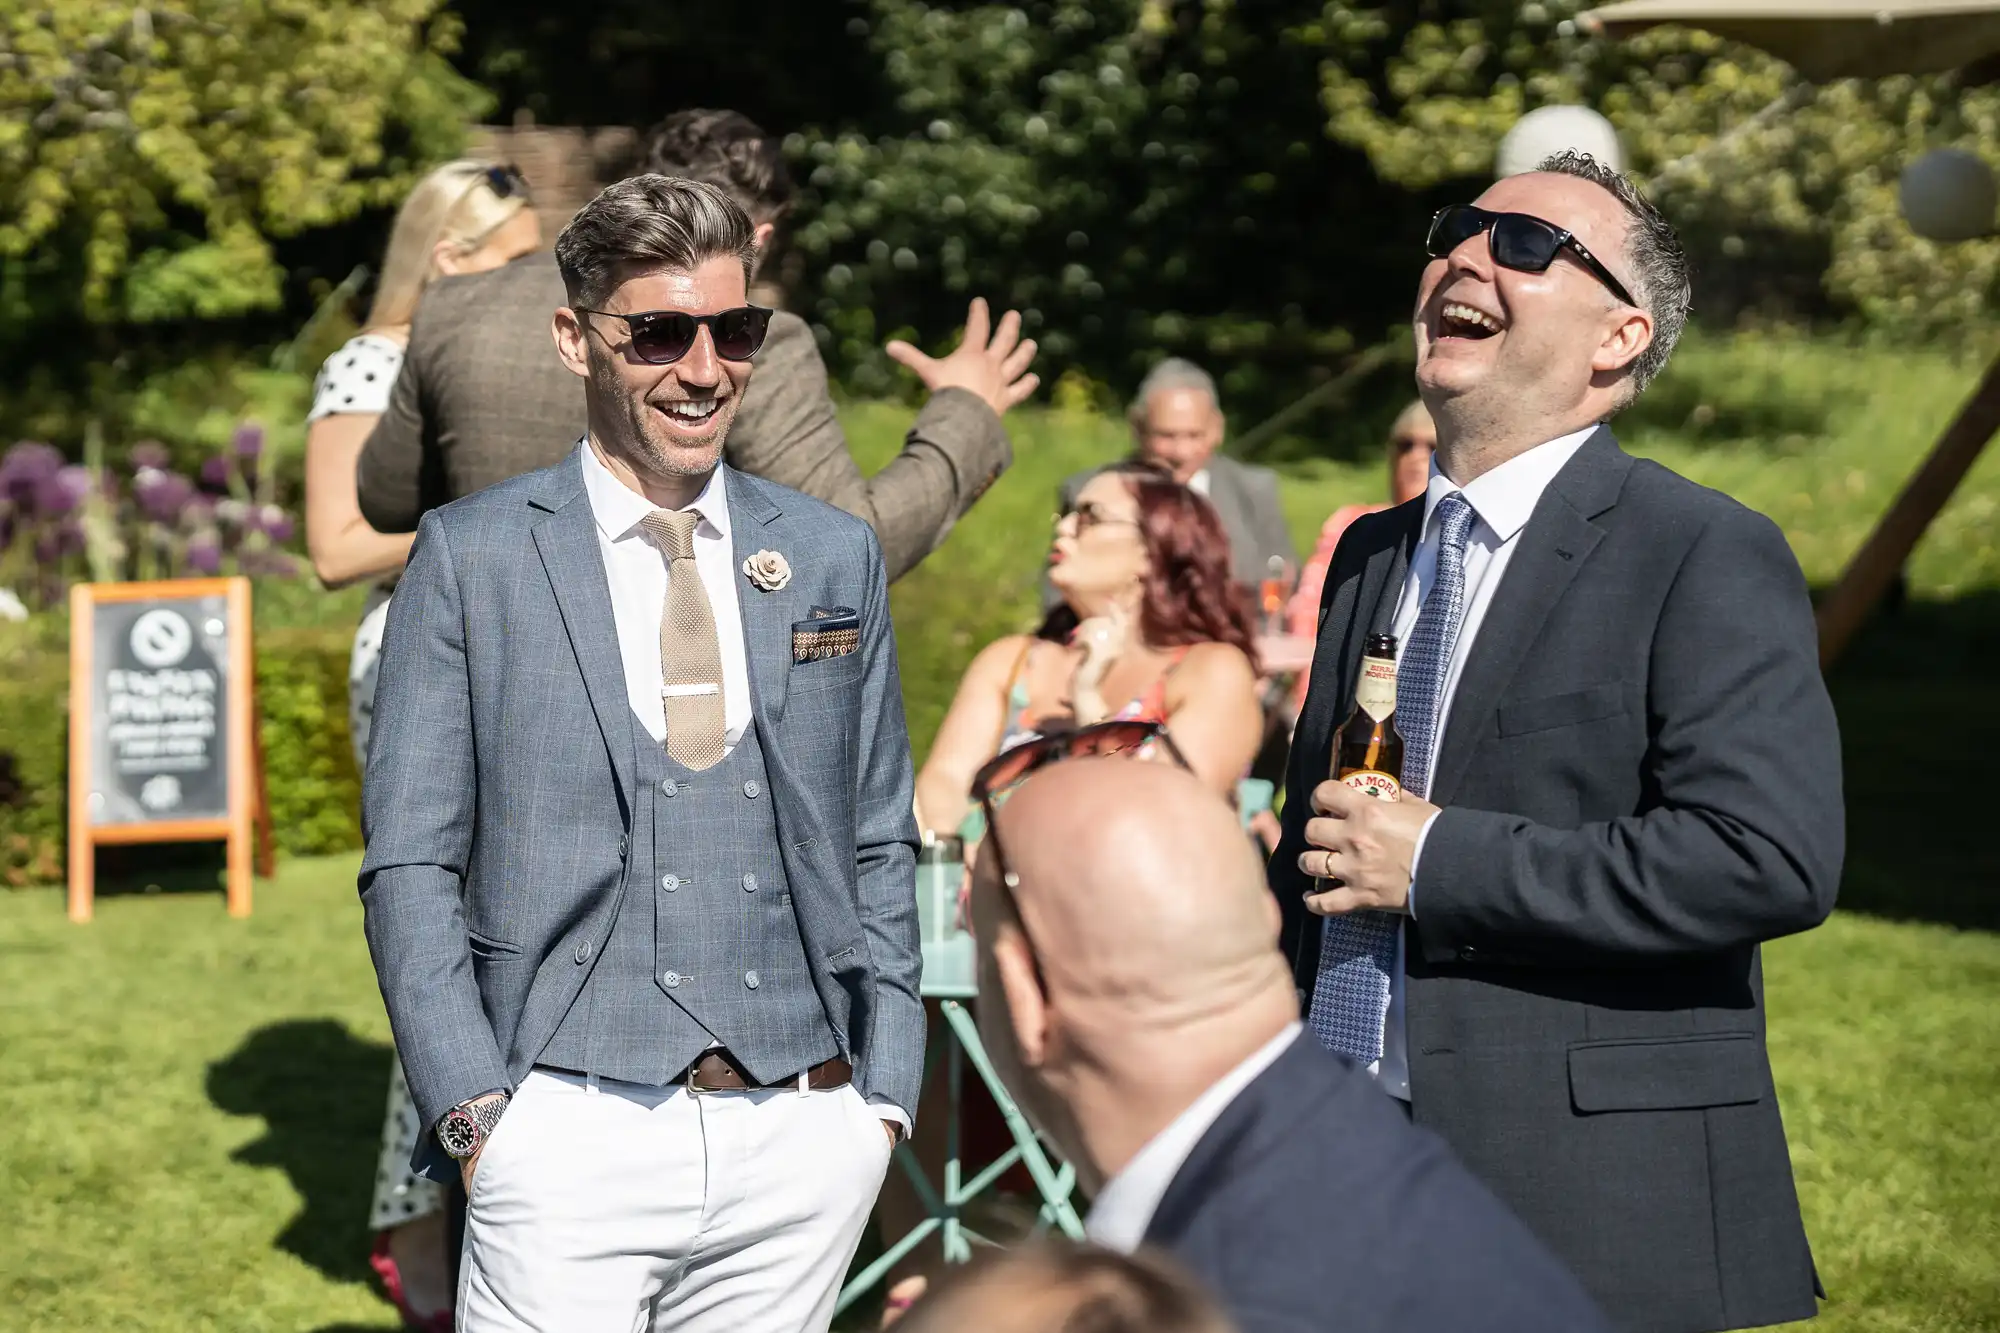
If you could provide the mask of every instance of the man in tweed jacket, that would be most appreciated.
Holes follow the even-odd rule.
[[[823,1329],[922,1078],[924,1031],[915,904],[912,776],[880,545],[861,520],[720,463],[763,324],[745,296],[754,243],[749,218],[714,187],[648,174],[611,187],[577,215],[556,246],[570,300],[554,314],[560,361],[586,384],[588,434],[555,463],[426,514],[388,624],[365,797],[366,853],[360,877],[367,936],[425,1136],[413,1163],[432,1175],[459,1171],[470,1194],[457,1324],[460,1330]]]
[[[792,487],[865,519],[875,528],[892,582],[921,562],[1011,462],[1011,446],[1000,417],[1034,391],[1039,380],[1026,372],[1036,350],[1011,311],[993,326],[984,301],[973,301],[960,348],[937,360],[902,342],[889,343],[888,352],[917,375],[933,395],[915,419],[902,452],[872,477],[864,477],[851,455],[828,391],[827,371],[809,325],[791,312],[777,312],[725,449],[731,467]],[[565,301],[553,257],[543,253],[485,273],[441,280],[428,289],[413,324],[406,359],[387,409],[365,446],[357,471],[361,512],[381,532],[411,531],[425,509],[555,461],[582,427],[583,402],[576,381],[548,356],[548,312]],[[651,133],[645,169],[718,185],[752,217],[760,250],[769,242],[793,195],[778,142],[737,112],[692,109],[669,117]]]

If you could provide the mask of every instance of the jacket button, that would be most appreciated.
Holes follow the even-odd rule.
[[[618,853],[621,861],[627,859],[629,848],[629,841],[627,835],[621,835],[619,842]]]
[[[759,974],[754,970],[744,973],[744,983],[748,989],[756,989],[760,984],[760,979]]]
[[[746,797],[754,799],[760,794],[761,789],[759,783],[753,779],[743,784],[743,792]]]
[[[682,975],[674,971],[668,971],[662,975],[662,983],[669,988],[677,988],[685,979]]]
[[[581,965],[587,963],[592,954],[592,943],[587,940],[577,944],[573,954],[576,964]]]
[[[674,778],[666,778],[660,784],[660,790],[663,795],[669,798],[676,796],[680,786]]]
[[[1469,963],[1477,960],[1481,956],[1476,948],[1468,946],[1458,950],[1457,956],[1460,961]]]
[[[742,876],[742,884],[744,891],[752,893],[756,891],[758,886],[756,876],[752,873],[747,873]]]
[[[661,878],[661,887],[668,892],[676,892],[683,882],[677,875],[667,874]]]

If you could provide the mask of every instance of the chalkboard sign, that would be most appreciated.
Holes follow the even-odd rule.
[[[250,588],[243,578],[83,585],[72,588],[71,669],[70,916],[82,922],[92,916],[95,847],[102,844],[221,839],[228,843],[228,905],[232,915],[249,914],[252,819],[263,826],[262,868],[269,874],[268,819],[260,819],[264,804],[252,701]]]

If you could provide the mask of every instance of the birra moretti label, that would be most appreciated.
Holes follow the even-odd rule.
[[[1397,684],[1397,665],[1393,658],[1368,656],[1363,658],[1361,674],[1356,689],[1356,707],[1378,724],[1392,716],[1396,706]],[[1360,767],[1345,774],[1339,779],[1351,788],[1378,799],[1398,799],[1401,785],[1392,774]]]

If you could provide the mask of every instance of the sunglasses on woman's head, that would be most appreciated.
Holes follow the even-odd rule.
[[[1161,722],[1134,719],[1108,721],[1069,731],[1042,736],[1001,752],[975,772],[970,794],[980,805],[985,817],[988,839],[1003,888],[1011,891],[1016,881],[1007,864],[999,839],[996,815],[998,805],[1032,775],[1059,762],[1080,758],[1122,755],[1145,759],[1155,752],[1155,742],[1182,770],[1191,771],[1191,767]]]
[[[623,320],[627,327],[633,354],[644,363],[658,365],[672,364],[683,358],[694,346],[701,327],[709,328],[718,358],[733,361],[751,361],[764,344],[773,311],[764,307],[746,306],[700,316],[678,311],[653,311],[621,314],[577,307],[575,313]]]
[[[1425,247],[1431,258],[1448,258],[1461,244],[1482,232],[1488,232],[1491,255],[1497,264],[1516,271],[1544,273],[1562,250],[1567,249],[1625,305],[1639,306],[1624,285],[1568,230],[1528,214],[1490,211],[1470,205],[1451,205],[1438,211],[1432,219]]]
[[[496,197],[503,200],[511,198],[518,194],[525,197],[528,193],[527,183],[519,168],[512,164],[487,167],[484,175],[485,183]]]

